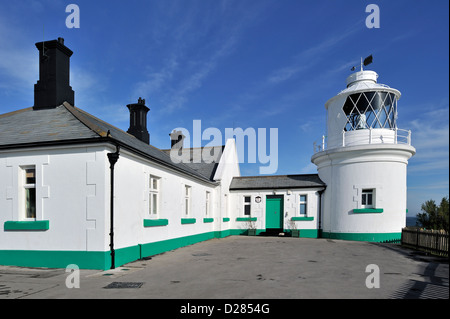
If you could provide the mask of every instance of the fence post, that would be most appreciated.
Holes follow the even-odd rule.
[[[416,248],[418,251],[419,245],[419,229],[417,229],[416,232],[417,232],[416,239]]]

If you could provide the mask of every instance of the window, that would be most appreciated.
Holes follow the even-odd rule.
[[[299,210],[299,214],[305,216],[307,215],[307,195],[300,195],[300,201]]]
[[[383,91],[378,91],[376,92],[368,92],[356,93],[348,96],[344,105],[343,110],[347,117],[347,121],[344,130],[349,131],[362,129],[377,128],[396,129],[397,99],[396,94]]]
[[[250,215],[251,211],[251,196],[244,196],[244,215]]]
[[[23,197],[22,201],[24,205],[24,219],[31,219],[36,220],[36,172],[35,165],[31,167],[26,167],[22,168]]]
[[[185,185],[185,215],[188,216],[190,215],[191,196],[191,187],[187,185]]]
[[[160,178],[150,175],[149,184],[149,210],[150,216],[155,217],[157,217],[159,212],[159,202]]]
[[[363,189],[362,192],[361,203],[361,207],[364,208],[372,208],[374,207],[373,202],[374,204],[374,190],[372,189]]]
[[[206,210],[205,215],[208,216],[209,216],[211,212],[210,211],[210,194],[212,194],[208,191],[206,191]]]

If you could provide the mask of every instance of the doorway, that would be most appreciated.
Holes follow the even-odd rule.
[[[266,195],[266,229],[283,229],[283,222],[284,200],[283,195]]]

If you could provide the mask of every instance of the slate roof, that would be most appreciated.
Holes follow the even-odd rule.
[[[194,148],[184,149],[189,151],[189,163],[183,163],[187,166],[196,171],[202,175],[210,178],[210,180],[214,180],[214,176],[225,146],[221,146],[205,147]],[[202,160],[202,153],[209,155],[211,159],[209,163]],[[171,150],[169,149],[161,150],[169,155]]]
[[[103,121],[84,111],[65,102],[60,106],[54,108],[35,110],[32,107],[0,115],[0,150],[22,147],[55,144],[69,144],[89,142],[109,142],[117,144],[153,161],[204,181],[214,183],[211,178],[211,172],[209,168],[204,170],[199,167],[195,168],[182,163],[174,163],[166,152],[143,142],[132,135]]]
[[[256,190],[279,189],[309,188],[319,187],[317,188],[325,188],[326,184],[319,178],[318,174],[306,174],[302,175],[281,175],[259,176],[252,176],[234,177],[230,185],[230,190]]]

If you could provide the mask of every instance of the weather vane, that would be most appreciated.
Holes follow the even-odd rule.
[[[361,71],[363,71],[363,65],[366,66],[372,63],[373,61],[373,56],[371,55],[367,57],[363,60],[361,57]],[[355,71],[356,70],[356,66],[353,66],[351,69],[351,71]]]

